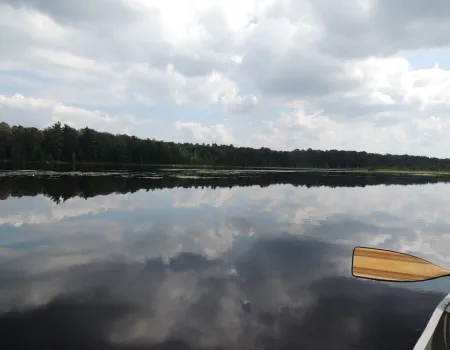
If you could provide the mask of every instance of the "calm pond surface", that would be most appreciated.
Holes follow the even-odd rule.
[[[182,170],[160,168],[145,172],[71,173],[20,171],[0,173],[0,349],[7,349],[315,349],[412,349],[437,304],[450,290],[450,278],[418,283],[396,284],[359,280],[350,275],[352,249],[356,246],[379,247],[413,254],[450,269],[450,184],[431,177],[297,172]],[[245,299],[252,303],[252,312],[244,312],[240,302]]]

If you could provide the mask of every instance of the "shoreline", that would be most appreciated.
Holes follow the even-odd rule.
[[[162,168],[186,170],[191,169],[216,169],[227,170],[231,169],[240,170],[263,170],[301,172],[317,172],[340,173],[351,173],[374,174],[378,173],[393,174],[399,174],[421,176],[450,176],[450,170],[431,170],[379,168],[312,168],[294,167],[248,166],[226,165],[192,164],[147,164],[125,163],[120,164],[116,163],[96,162],[77,162],[75,163],[58,161],[48,162],[32,162],[20,163],[3,159],[0,164],[6,165],[10,165],[12,169],[3,169],[3,171],[12,170],[44,170],[41,168],[64,166],[70,166],[74,168],[93,167],[124,168],[142,169],[149,168]],[[84,171],[80,169],[74,171]],[[38,167],[42,169],[35,169]]]

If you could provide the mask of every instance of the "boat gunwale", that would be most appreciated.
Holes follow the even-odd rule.
[[[435,309],[425,328],[415,346],[412,350],[432,350],[432,346],[431,342],[436,329],[443,314],[446,312],[450,313],[450,292],[439,304]]]

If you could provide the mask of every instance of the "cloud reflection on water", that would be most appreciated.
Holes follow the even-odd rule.
[[[345,249],[325,243],[289,238],[257,241],[246,253],[235,256],[235,265],[241,279],[230,279],[225,272],[228,265],[226,260],[208,260],[199,255],[185,253],[174,258],[167,267],[160,258],[134,263],[126,260],[100,261],[72,267],[64,271],[40,275],[28,280],[21,276],[9,276],[1,285],[2,295],[9,294],[16,303],[24,296],[24,286],[30,293],[45,286],[59,292],[46,302],[3,315],[0,319],[0,329],[4,330],[1,342],[4,348],[41,348],[116,349],[119,343],[122,349],[190,349],[194,348],[217,349],[240,349],[255,346],[264,349],[287,348],[320,349],[338,348],[345,349],[411,349],[433,309],[443,295],[435,293],[422,293],[394,288],[381,284],[334,276],[334,259],[344,257]],[[243,296],[252,301],[254,311],[251,315],[241,312],[239,301]]]
[[[411,349],[448,284],[434,281],[420,284],[436,292],[421,292],[414,288],[357,280],[350,276],[351,250],[356,245],[367,245],[412,252],[444,266],[449,260],[445,245],[450,238],[445,232],[450,226],[448,189],[443,183],[423,186],[382,186],[359,188],[309,188],[288,186],[188,189],[184,188],[82,199],[74,198],[58,205],[43,197],[25,197],[1,201],[0,256],[0,311],[5,312],[0,318],[0,328],[5,336],[0,341],[0,348],[15,348],[116,349],[119,343],[122,349],[239,349],[257,346],[261,349]],[[240,299],[252,300],[254,313],[247,315],[240,308]],[[225,273],[231,266],[237,269],[240,278],[231,278]]]

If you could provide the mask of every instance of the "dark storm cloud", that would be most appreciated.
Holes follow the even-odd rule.
[[[219,272],[225,267],[222,261],[209,261],[193,254],[182,254],[166,266],[159,260],[150,260],[144,263],[114,262],[95,263],[74,267],[59,274],[60,293],[42,305],[3,313],[0,317],[0,347],[6,349],[142,349],[239,349],[257,346],[261,349],[383,349],[410,350],[442,295],[421,293],[389,287],[382,283],[366,282],[352,278],[336,276],[335,259],[340,258],[350,262],[348,248],[291,238],[258,241],[235,260],[240,279],[233,279]],[[18,276],[0,280],[0,293],[15,292],[20,295],[21,285],[27,281]],[[253,302],[253,314],[246,314],[240,310],[239,300],[242,296]],[[49,275],[41,276],[42,280],[49,279]],[[141,327],[140,333],[132,333]]]

